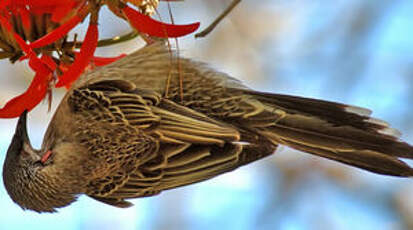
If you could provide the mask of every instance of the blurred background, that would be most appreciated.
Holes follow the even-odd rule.
[[[402,132],[404,141],[413,143],[413,9],[413,1],[409,0],[288,0],[244,0],[207,38],[195,39],[191,35],[179,41],[181,55],[208,62],[213,67],[240,79],[253,89],[331,100],[371,108],[374,116],[387,121]],[[154,197],[133,200],[134,207],[127,209],[116,209],[81,195],[78,201],[54,214],[40,214],[22,210],[12,202],[1,182],[0,191],[0,229],[62,230],[71,229],[118,229],[180,229],[276,229],[287,230],[300,229],[364,230],[413,229],[413,181],[376,175],[282,147],[273,156],[205,182],[166,192]],[[171,4],[175,21],[180,24],[199,21],[204,28],[230,4],[230,0],[188,0]],[[33,74],[25,64],[11,65],[4,59],[0,62],[2,74],[0,81],[0,106],[4,105],[6,101],[24,91],[29,84]],[[46,102],[30,114],[29,132],[34,146],[40,147],[44,132],[53,112],[48,113]],[[105,10],[100,28],[102,38],[115,36],[129,32],[128,26]],[[16,120],[0,120],[0,162],[4,162],[4,157],[15,128]],[[117,46],[99,49],[98,54],[109,56],[131,52],[144,44],[138,38]],[[169,18],[166,3],[161,3],[160,14],[164,20]],[[64,91],[55,91],[52,111],[56,107]],[[85,28],[80,27],[77,31],[83,34]]]

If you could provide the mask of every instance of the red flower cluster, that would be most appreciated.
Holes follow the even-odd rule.
[[[56,82],[55,87],[68,87],[82,74],[84,70],[90,67],[108,64],[122,57],[108,58],[94,57],[94,53],[98,44],[98,16],[101,5],[106,5],[118,16],[128,21],[138,32],[151,36],[167,38],[173,38],[182,36],[192,33],[199,27],[199,23],[184,25],[168,24],[154,20],[149,15],[158,4],[158,0],[33,0],[0,0],[0,26],[3,32],[0,36],[0,42],[7,42],[2,54],[9,54],[10,61],[23,60],[28,60],[29,65],[35,72],[34,78],[26,92],[10,100],[0,111],[0,118],[10,118],[19,116],[25,110],[31,110],[46,97],[47,93],[51,91],[51,86]],[[72,42],[68,49],[67,34],[90,14],[89,27],[79,50],[75,52],[77,41]]]

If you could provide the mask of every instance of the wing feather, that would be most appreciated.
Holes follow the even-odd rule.
[[[78,120],[85,123],[88,130],[80,133],[89,135],[80,139],[86,139],[91,146],[101,142],[92,139],[90,135],[93,129],[98,139],[108,139],[104,145],[92,147],[100,152],[91,153],[104,161],[104,175],[100,174],[98,178],[92,183],[88,194],[97,200],[121,207],[130,206],[124,199],[129,198],[153,195],[165,189],[169,189],[207,179],[240,166],[239,161],[243,146],[235,143],[241,138],[238,130],[230,125],[221,122],[193,110],[177,104],[149,90],[140,90],[131,82],[118,80],[110,81],[105,80],[71,90],[71,95],[68,100],[74,114],[82,118]],[[131,135],[127,138],[112,139],[118,135],[119,128],[126,129]],[[108,143],[114,148],[107,148]]]

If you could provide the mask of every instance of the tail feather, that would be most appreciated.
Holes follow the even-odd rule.
[[[371,118],[371,110],[360,107],[343,104],[334,102],[330,102],[321,100],[288,95],[264,93],[260,92],[249,91],[246,93],[252,95],[257,99],[258,99],[263,103],[284,110],[288,111],[289,114],[298,114],[319,117],[325,121],[338,126],[344,126],[349,125],[355,128],[374,133],[384,129],[389,128],[387,123],[378,119]],[[394,139],[399,137],[388,135]]]
[[[413,169],[404,162],[395,157],[394,157],[377,152],[369,150],[357,150],[345,152],[341,151],[337,151],[327,150],[309,146],[304,144],[293,142],[286,141],[287,145],[301,151],[308,152],[318,156],[326,158],[340,162],[346,164],[358,167],[375,173],[387,175],[405,177],[409,177],[413,176]]]
[[[413,169],[399,158],[408,158],[413,159],[413,146],[399,140],[400,133],[396,130],[391,128],[386,122],[373,118],[369,117],[370,111],[362,108],[326,101],[284,95],[253,92],[248,92],[256,99],[270,108],[284,111],[286,115],[275,121],[273,125],[269,127],[261,128],[259,132],[263,135],[272,140],[274,144],[280,143],[302,151],[337,161],[377,173],[402,177],[413,176]]]

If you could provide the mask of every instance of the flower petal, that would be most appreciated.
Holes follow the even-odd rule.
[[[166,38],[172,38],[184,36],[191,33],[195,31],[199,28],[200,24],[201,23],[197,22],[192,24],[183,25],[179,25],[169,24],[157,21],[148,16],[141,13],[126,5],[122,10],[125,14],[132,26],[140,32],[147,34],[151,36]]]
[[[96,49],[98,40],[98,28],[97,24],[91,23],[88,28],[84,41],[81,47],[80,52],[76,56],[75,60],[67,72],[66,72],[60,77],[58,83],[57,81],[56,87],[61,87],[70,84],[76,80],[83,72],[90,62]]]
[[[61,22],[61,20],[67,16],[73,10],[77,4],[76,2],[71,2],[66,5],[58,6],[56,7],[54,12],[53,12],[51,20],[54,22]]]
[[[103,66],[109,64],[118,60],[128,55],[125,54],[122,54],[116,57],[96,57],[96,56],[92,58],[92,62],[97,66]]]
[[[22,22],[23,25],[26,30],[29,29],[30,29],[31,25],[31,20],[29,11],[26,9],[20,9],[19,12]]]
[[[36,105],[40,103],[45,96],[47,92],[48,84],[48,76],[43,75],[39,73],[37,73],[34,78],[29,87],[24,93],[8,101],[4,107],[0,109],[0,118],[12,118],[17,117],[25,110],[31,111]]]
[[[83,20],[86,15],[85,8],[83,8],[80,12],[80,13],[75,15],[71,18],[65,23],[61,25],[57,28],[44,36],[31,43],[30,46],[32,49],[37,48],[45,46],[50,44],[56,41],[64,36]]]
[[[11,0],[4,0],[0,2],[0,10],[5,8],[6,6],[10,4]]]
[[[4,17],[0,15],[0,24],[8,30],[14,37],[16,41],[19,45],[23,52],[25,52],[27,56],[30,60],[29,62],[29,66],[37,73],[39,73],[43,75],[46,75],[50,73],[50,69],[38,58],[36,54],[31,48],[18,34],[14,32],[14,30],[9,22]]]

